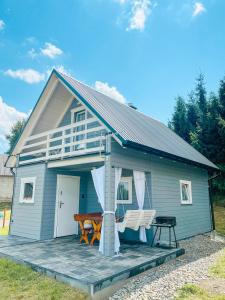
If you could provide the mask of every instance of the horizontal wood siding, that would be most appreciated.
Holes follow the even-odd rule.
[[[12,221],[10,230],[10,234],[15,235],[21,236],[34,239],[40,239],[41,226],[42,216],[42,203],[44,191],[45,171],[45,164],[37,164],[33,165],[18,167],[16,171],[15,188],[13,202],[12,217]],[[35,190],[34,199],[34,203],[29,204],[27,203],[20,203],[19,200],[20,196],[21,180],[24,177],[36,177]]]
[[[162,159],[159,157],[130,149],[123,149],[117,142],[112,142],[112,166],[119,166],[126,169],[145,171],[149,174],[148,182],[150,182],[150,188],[148,192],[151,196],[150,203],[152,203],[152,207],[157,210],[157,215],[169,215],[176,216],[178,224],[176,229],[179,240],[180,239],[207,232],[211,230],[211,219],[209,202],[208,183],[208,174],[206,170],[200,168],[166,159]],[[180,185],[179,180],[190,180],[192,183],[193,205],[181,205],[180,200]],[[137,205],[135,204],[136,196],[133,190],[133,207],[126,205],[126,209],[136,209]],[[145,198],[145,208],[148,203]],[[121,204],[118,209],[121,211]]]
[[[152,166],[152,194],[153,206],[157,211],[157,215],[167,215],[176,216],[177,222],[176,232],[179,239],[210,231],[211,229],[211,219],[209,202],[208,183],[208,175],[206,170],[176,162],[170,161],[166,159],[161,159],[155,156],[151,158]],[[192,193],[193,205],[182,205],[180,197],[180,180],[190,180],[192,184]]]
[[[152,208],[151,181],[151,166],[150,155],[142,153],[143,152],[136,151],[129,149],[123,148],[117,143],[114,140],[112,143],[111,162],[113,167],[121,167],[123,168],[122,172],[122,176],[133,176],[133,170],[145,171],[146,175],[146,187],[144,207],[146,209]],[[116,214],[122,216],[125,214],[126,210],[130,209],[133,210],[138,209],[138,207],[135,189],[133,178],[132,181],[132,204],[120,204],[117,206],[117,210]],[[127,240],[138,241],[139,239],[139,231],[129,230],[131,229],[126,229],[124,234],[120,234],[120,238]],[[151,241],[153,232],[152,227],[150,230],[146,230],[147,237],[149,242]]]
[[[99,204],[97,196],[94,185],[91,173],[88,173],[87,177],[86,178],[87,189],[86,202],[86,206],[85,208],[87,213],[96,212],[101,212],[102,210],[101,205]]]

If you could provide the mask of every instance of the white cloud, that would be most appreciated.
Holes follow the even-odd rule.
[[[26,42],[30,44],[36,44],[37,42],[37,38],[33,36],[29,36],[31,37],[26,38]]]
[[[37,57],[38,55],[38,54],[34,48],[32,48],[32,49],[28,51],[28,56],[32,58],[33,59]]]
[[[5,22],[2,20],[0,20],[0,31],[4,29],[5,27]]]
[[[108,83],[104,83],[100,81],[96,81],[94,85],[95,89],[100,92],[110,97],[115,100],[122,103],[126,103],[126,98],[118,91],[116,87],[112,86],[109,86]]]
[[[194,4],[192,16],[195,17],[201,14],[206,11],[206,8],[204,6],[201,2],[195,2]]]
[[[41,73],[33,69],[20,69],[16,70],[8,69],[8,70],[3,73],[8,76],[13,78],[17,78],[30,84],[38,83],[46,78],[44,73]]]
[[[8,148],[8,143],[5,137],[5,135],[9,133],[10,131],[10,129],[14,123],[27,117],[27,114],[16,110],[14,107],[8,105],[4,102],[2,97],[0,95],[0,153],[3,152],[5,152]]]
[[[151,14],[152,10],[157,4],[156,0],[117,0],[117,1],[124,9],[124,14],[128,19],[128,23],[127,30],[138,30],[142,31],[145,29],[146,23],[150,14]]]
[[[55,69],[60,72],[68,76],[71,76],[71,71],[66,69],[63,65],[59,65],[55,66],[56,65],[52,66],[49,68],[48,69],[46,72],[46,73],[48,77],[51,73],[53,69]]]
[[[45,47],[41,49],[41,53],[45,56],[49,57],[50,58],[55,58],[55,57],[60,55],[64,52],[61,49],[50,43],[46,42],[45,45]]]
[[[144,30],[146,23],[148,17],[151,11],[151,1],[149,0],[136,0],[132,2],[131,16],[129,22],[128,30],[135,30],[133,29],[140,30]]]

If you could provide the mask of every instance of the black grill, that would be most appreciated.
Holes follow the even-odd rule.
[[[172,226],[176,226],[176,217],[168,216],[160,216],[156,217],[156,224],[164,224]]]

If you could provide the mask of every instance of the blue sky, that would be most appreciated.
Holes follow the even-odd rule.
[[[0,0],[0,152],[6,151],[7,145],[3,135],[8,132],[13,122],[30,112],[38,98],[46,81],[50,70],[55,67],[100,90],[113,96],[123,102],[132,102],[143,112],[166,123],[171,116],[174,105],[174,99],[178,94],[185,95],[193,88],[195,78],[201,70],[206,76],[208,90],[217,90],[218,82],[225,74],[225,0],[219,0],[70,0],[22,0]]]

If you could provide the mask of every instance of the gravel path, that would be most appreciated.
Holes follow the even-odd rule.
[[[173,299],[177,289],[188,283],[197,283],[205,279],[209,278],[208,269],[220,255],[225,245],[224,243],[217,241],[211,239],[209,235],[202,235],[180,242],[180,247],[185,248],[186,252],[183,256],[179,257],[175,260],[170,261],[156,268],[154,268],[135,278],[114,294],[109,300],[120,300],[124,299],[129,300],[145,300],[149,299],[156,300],[166,300]]]

